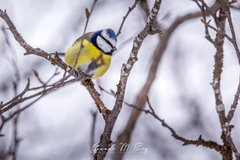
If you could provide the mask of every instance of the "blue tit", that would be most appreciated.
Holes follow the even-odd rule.
[[[111,29],[105,29],[94,32],[91,32],[87,33],[83,36],[79,37],[73,44],[66,52],[65,57],[65,63],[69,66],[73,67],[77,57],[78,53],[79,52],[82,39],[83,39],[81,53],[80,51],[80,55],[76,64],[76,68],[75,68],[79,73],[83,72],[87,74],[90,78],[95,79],[100,77],[108,70],[109,66],[110,66],[112,53],[117,50],[116,47],[117,42],[117,38],[115,32]]]

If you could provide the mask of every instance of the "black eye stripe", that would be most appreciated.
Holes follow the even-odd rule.
[[[110,42],[111,41],[109,41],[100,34],[98,35],[105,40],[112,48],[114,48]]]

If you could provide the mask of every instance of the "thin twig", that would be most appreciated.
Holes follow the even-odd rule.
[[[42,85],[44,86],[33,88],[29,88],[30,82],[30,81],[28,78],[28,82],[24,90],[18,95],[8,102],[4,104],[1,105],[1,113],[3,113],[7,111],[16,105],[25,101],[36,97],[47,92],[49,92],[55,90],[64,86],[68,84],[70,84],[77,81],[76,79],[72,79],[61,83],[58,83],[62,81],[60,80],[58,81],[52,84],[53,85],[46,86]],[[23,97],[27,92],[32,90],[36,90],[38,89],[42,89],[42,90],[36,93],[26,97]]]
[[[35,70],[33,70],[33,72],[38,81],[43,85],[46,85],[40,78],[37,71]]]
[[[121,31],[125,21],[129,14],[136,6],[139,1],[140,0],[135,0],[134,4],[130,7],[129,7],[128,11],[125,16],[124,16],[121,24],[116,36],[118,37],[121,33]]]
[[[222,146],[213,141],[206,141],[202,138],[201,134],[197,140],[189,140],[182,137],[177,134],[175,130],[171,127],[162,119],[156,114],[154,110],[149,101],[148,95],[147,97],[146,95],[146,100],[150,109],[151,110],[144,109],[132,104],[127,103],[125,102],[126,106],[127,104],[128,106],[151,115],[156,119],[161,122],[162,126],[166,128],[171,132],[173,137],[178,140],[182,141],[184,146],[187,145],[194,145],[198,146],[201,145],[205,147],[214,149],[220,153],[223,148]]]
[[[201,22],[205,24],[205,25],[218,33],[219,33],[221,32],[219,30],[205,21],[206,20],[201,19]],[[233,41],[231,37],[230,37],[225,33],[220,33],[222,34],[223,34],[224,38],[225,36],[231,43]]]
[[[56,76],[60,74],[60,72],[58,72],[58,68],[56,68],[54,74],[46,81],[46,85],[47,84]],[[64,75],[62,79],[65,79],[66,72],[64,72]],[[70,77],[70,76],[69,75],[69,77]],[[68,78],[67,77],[67,79],[68,79]]]
[[[205,4],[203,0],[201,0],[202,4],[202,6],[199,6],[198,1],[196,1],[196,2],[200,8],[202,12],[202,16],[204,21],[206,22],[206,15],[204,7],[204,3]],[[209,33],[209,31],[207,25],[205,25],[205,38],[211,42],[211,43],[215,43],[214,42]],[[205,5],[206,7],[208,6],[206,5]],[[208,9],[211,11],[209,8]]]
[[[226,121],[230,124],[231,121],[233,117],[237,107],[240,94],[240,80],[239,78],[239,82],[238,86],[237,91],[234,98],[233,104],[231,105],[231,109],[230,109],[226,118]]]
[[[98,0],[94,0],[90,11],[90,13],[87,8],[86,10],[86,15],[87,19],[85,25],[83,33],[83,37],[82,37],[79,50],[75,61],[71,71],[69,72],[73,73],[73,71],[74,71],[78,60],[80,56],[81,51],[83,47],[83,42],[85,38],[85,35],[87,28],[88,23],[91,15],[94,9],[95,5],[97,1]]]
[[[227,17],[230,29],[232,36],[232,41],[231,41],[234,47],[235,51],[236,52],[239,64],[240,64],[240,52],[236,41],[236,37],[234,28],[231,16],[231,12],[229,8],[229,5],[228,1],[225,1],[224,6],[225,7],[227,12],[225,13],[227,13]]]
[[[9,121],[11,119],[17,114],[18,114],[29,107],[35,103],[47,94],[41,94],[43,95],[39,95],[41,96],[37,98],[33,101],[24,107],[12,113],[9,117],[5,118],[5,122]]]
[[[112,90],[110,90],[110,92],[106,90],[102,87],[99,85],[98,84],[99,89],[104,92],[110,95],[114,95],[112,96],[116,97],[116,93]]]

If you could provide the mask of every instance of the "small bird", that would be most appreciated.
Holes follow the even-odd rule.
[[[65,63],[69,66],[73,67],[77,57],[78,53],[79,52],[82,39],[83,39],[82,46],[82,47],[75,69],[79,72],[80,76],[82,72],[83,72],[88,75],[88,79],[95,79],[100,77],[108,70],[109,66],[110,66],[112,53],[117,50],[116,47],[117,42],[117,38],[115,32],[111,29],[107,28],[109,29],[98,30],[100,31],[86,33],[84,36],[79,37],[67,51],[66,50],[65,57]]]

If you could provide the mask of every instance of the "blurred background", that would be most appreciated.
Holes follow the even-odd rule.
[[[159,117],[165,120],[179,135],[188,139],[195,140],[201,135],[206,140],[212,140],[222,145],[221,130],[218,116],[215,109],[215,102],[214,93],[211,85],[213,73],[215,47],[204,38],[205,34],[204,26],[198,17],[187,21],[178,26],[171,36],[166,49],[160,62],[155,80],[148,95],[152,106]],[[17,160],[67,160],[93,159],[91,138],[91,131],[93,119],[93,113],[97,112],[95,131],[93,142],[98,143],[104,128],[104,122],[96,107],[94,102],[84,87],[78,83],[66,86],[46,96],[20,114],[18,125],[18,137],[21,139],[17,153]],[[33,0],[0,0],[0,8],[5,9],[18,30],[26,41],[33,47],[40,48],[47,52],[64,52],[78,37],[82,35],[86,20],[85,8],[91,9],[92,1],[86,0],[43,0],[39,1]],[[183,160],[221,159],[221,155],[215,151],[201,146],[196,147],[192,145],[182,147],[182,142],[173,138],[169,130],[162,127],[161,123],[148,114],[142,113],[139,118],[132,134],[130,143],[131,147],[142,142],[143,147],[148,149],[146,153],[125,152],[124,159],[130,160],[137,159],[142,160],[149,159],[153,160],[162,159],[170,160],[174,159]],[[40,57],[32,55],[24,56],[25,51],[15,40],[4,21],[0,18],[0,101],[7,102],[14,97],[13,83],[19,73],[20,78],[18,89],[19,94],[27,84],[27,77],[31,82],[30,87],[36,87],[41,85],[33,73],[33,69],[37,71],[41,79],[46,82],[55,72],[56,66],[51,65],[48,61]],[[144,27],[146,23],[146,15],[141,6],[137,5],[128,17],[118,38],[117,51],[113,56],[110,68],[104,76],[94,81],[96,88],[101,94],[102,100],[110,110],[114,105],[115,101],[114,97],[101,91],[97,86],[99,85],[108,91],[116,91],[122,64],[126,62],[131,51],[133,39]],[[125,101],[131,104],[134,103],[146,80],[154,53],[160,40],[159,35],[155,34],[147,37],[144,41],[138,55],[138,60],[131,72],[127,85]],[[111,27],[117,33],[123,18],[135,0],[99,0],[96,5],[87,28],[87,32]],[[227,113],[231,106],[237,89],[239,78],[239,68],[234,47],[226,40],[224,46],[224,65],[221,84],[223,100]],[[174,0],[163,1],[157,20],[164,32],[178,17],[199,11],[198,6],[193,1],[187,0],[178,1]],[[129,118],[132,108],[124,104],[122,110],[115,125],[111,140],[116,141],[117,137],[123,130]],[[12,142],[12,135],[13,131],[12,122],[9,122],[2,131],[5,136],[0,138],[0,153],[7,152]],[[240,142],[238,138],[240,130],[240,113],[238,108],[232,122],[235,127],[232,131],[232,136],[237,148],[240,149]],[[238,43],[240,33],[239,10],[233,9],[232,16]],[[56,76],[53,81],[59,80],[64,72],[59,68],[60,75]],[[113,151],[108,152],[106,159],[112,159]],[[154,1],[148,0],[148,7],[152,8]],[[210,6],[216,1],[213,0],[204,1]],[[28,104],[32,101],[21,103],[20,107]],[[214,37],[215,33],[210,30],[210,34]],[[235,6],[240,6],[240,2],[236,2]],[[228,28],[226,33],[230,33]]]

